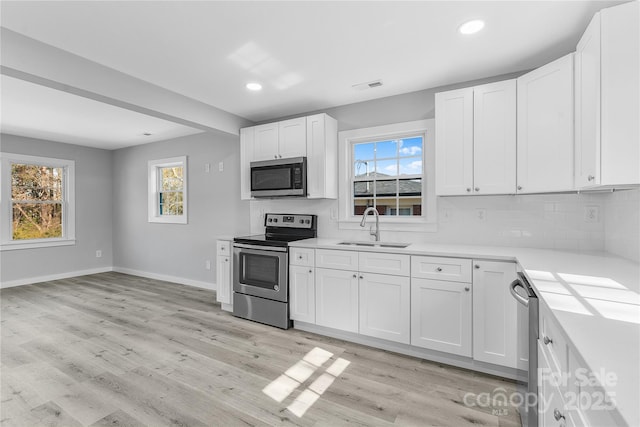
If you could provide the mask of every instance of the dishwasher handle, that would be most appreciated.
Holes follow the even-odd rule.
[[[526,292],[526,289],[520,280],[521,279],[516,279],[509,285],[510,292],[515,299],[521,304],[526,307],[528,307],[529,303],[529,299],[524,297],[517,293],[515,289],[519,287],[523,288]]]

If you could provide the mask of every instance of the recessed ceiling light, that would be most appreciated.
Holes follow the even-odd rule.
[[[485,25],[484,21],[480,20],[472,20],[467,22],[466,22],[459,27],[458,30],[461,34],[467,35],[476,33],[483,29]]]
[[[247,89],[253,91],[258,91],[262,89],[262,85],[258,83],[253,82],[251,83],[247,83],[246,86]]]

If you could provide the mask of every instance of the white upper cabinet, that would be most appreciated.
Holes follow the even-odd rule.
[[[541,193],[573,190],[574,177],[573,108],[573,53],[572,53],[517,78],[517,193]]]
[[[294,157],[306,156],[306,118],[302,117],[285,121],[254,126],[254,161]]]
[[[474,193],[479,194],[507,194],[515,192],[516,180],[516,84],[515,80],[510,80],[474,87]]]
[[[337,167],[338,161],[337,154],[338,150],[337,135],[337,121],[324,113],[306,117],[307,184],[308,198],[322,198],[333,199],[337,198],[338,192],[337,178],[338,174]]]
[[[601,186],[619,186],[640,184],[640,130],[639,109],[640,73],[639,61],[640,43],[638,2],[631,2],[603,10],[595,15],[578,44],[576,50],[575,73],[576,90],[575,103],[576,116],[575,127],[576,140],[575,159],[575,180],[577,189]]]
[[[471,194],[473,183],[473,88],[466,88],[457,90],[439,93],[435,94],[436,150],[436,195],[456,195]]]
[[[307,136],[306,125],[307,122],[306,117],[302,117],[283,121],[278,123],[279,133],[278,158],[302,157],[307,155],[307,145],[306,140]]]
[[[436,195],[495,194],[515,194],[516,168],[516,85],[515,80],[510,80],[436,94]]]

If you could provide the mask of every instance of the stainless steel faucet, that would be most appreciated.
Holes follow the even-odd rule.
[[[364,211],[362,220],[360,224],[361,227],[364,227],[366,222],[367,217],[370,212],[373,212],[375,217],[375,232],[371,231],[372,226],[370,229],[370,235],[374,235],[375,237],[375,241],[379,241],[380,239],[379,220],[379,215],[377,209],[373,207],[369,207]]]

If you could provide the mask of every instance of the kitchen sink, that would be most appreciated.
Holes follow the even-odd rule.
[[[409,243],[400,243],[380,242],[376,242],[354,241],[344,241],[337,244],[340,245],[354,246],[365,247],[370,247],[391,248],[405,248],[411,244]]]

